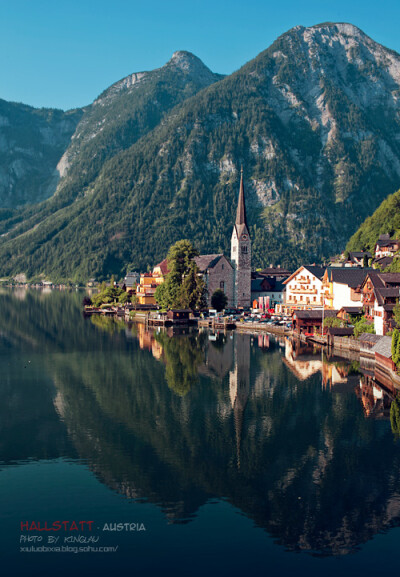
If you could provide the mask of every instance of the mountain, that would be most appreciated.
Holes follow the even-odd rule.
[[[171,109],[203,88],[221,79],[222,75],[212,73],[198,58],[189,52],[179,51],[174,53],[170,61],[163,67],[154,71],[134,73],[114,84],[102,93],[91,106],[87,107],[68,148],[59,163],[61,176],[65,177],[60,183],[58,190],[75,197],[84,195],[87,189],[97,176],[107,160],[113,157],[120,151],[125,150],[161,123],[162,119]]]
[[[59,177],[57,170],[57,164],[68,145],[82,115],[84,111],[76,110],[67,112],[51,109],[37,109],[21,104],[7,102],[0,99],[0,208],[10,209],[29,204],[40,202],[53,194],[56,188]]]
[[[380,235],[387,233],[393,238],[400,238],[400,189],[387,198],[381,204],[373,214],[365,220],[356,232],[350,239],[346,247],[347,251],[368,250],[373,252],[377,241]]]
[[[39,206],[4,220],[0,228],[0,275],[25,273],[29,276],[41,273],[51,277],[83,279],[93,276],[120,275],[129,267],[144,269],[165,257],[169,245],[181,238],[190,238],[201,252],[228,251],[238,191],[238,170],[243,163],[255,267],[278,261],[287,266],[320,260],[341,251],[358,226],[374,211],[381,201],[400,186],[400,56],[378,44],[351,24],[328,23],[308,28],[298,26],[281,36],[273,45],[229,77],[216,77],[193,56],[178,52],[166,66],[139,78],[134,75],[108,89],[85,113],[63,158],[66,171],[54,196]],[[182,71],[191,70],[188,61],[195,62],[196,87],[188,94],[185,87],[171,98],[171,107],[157,117],[153,92],[161,87],[171,94]],[[204,72],[206,80],[198,83],[198,69]],[[156,76],[168,72],[168,78],[161,82]]]

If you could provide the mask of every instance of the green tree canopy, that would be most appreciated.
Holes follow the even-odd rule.
[[[336,328],[343,327],[344,325],[344,321],[341,319],[337,317],[326,317],[324,320],[324,327],[338,327]]]
[[[375,334],[375,330],[373,324],[367,321],[366,317],[362,317],[357,321],[355,322],[354,327],[354,334],[355,338],[357,338],[363,333],[370,333]]]
[[[216,309],[218,312],[223,310],[226,306],[228,301],[226,294],[221,289],[217,289],[213,294],[211,298],[211,303],[212,307]]]
[[[397,353],[398,344],[399,342],[400,332],[398,329],[394,329],[392,336],[391,350],[392,356],[392,361],[397,365],[400,359],[398,358]]]
[[[180,240],[170,247],[167,257],[168,267],[169,271],[165,281],[157,287],[155,295],[156,302],[164,308],[202,308],[205,304],[205,284],[198,268],[193,259],[199,254],[189,240]]]

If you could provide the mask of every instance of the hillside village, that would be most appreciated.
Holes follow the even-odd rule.
[[[386,335],[395,328],[394,309],[399,300],[400,286],[400,273],[386,273],[380,271],[392,263],[399,252],[400,240],[390,238],[389,234],[381,234],[376,242],[374,254],[368,251],[349,252],[328,266],[304,264],[292,272],[278,265],[261,270],[253,270],[251,264],[251,241],[247,219],[242,170],[240,182],[236,216],[231,238],[231,253],[229,257],[221,253],[205,254],[194,257],[198,272],[205,281],[207,306],[212,307],[211,299],[215,291],[222,291],[226,296],[226,308],[241,311],[252,310],[259,314],[275,314],[293,318],[293,327],[297,332],[311,334],[321,332],[321,326],[326,318],[334,316],[342,321],[342,325],[351,324],[363,317],[377,335]],[[144,309],[156,307],[156,290],[165,280],[169,272],[167,258],[153,268],[153,272],[127,274],[122,285],[136,297],[137,306]]]

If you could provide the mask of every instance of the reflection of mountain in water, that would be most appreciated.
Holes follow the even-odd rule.
[[[257,337],[237,334],[222,336],[213,342],[199,333],[170,337],[166,335],[127,335],[125,330],[106,332],[79,316],[79,307],[67,306],[70,316],[56,334],[51,327],[63,321],[59,313],[48,322],[49,304],[39,300],[34,303],[37,314],[31,328],[31,337],[46,353],[46,371],[52,378],[57,392],[42,388],[42,414],[60,415],[59,430],[67,429],[72,449],[60,438],[56,454],[78,454],[105,484],[129,498],[144,499],[158,504],[172,522],[187,522],[208,499],[226,498],[288,549],[313,551],[317,554],[345,554],[380,531],[399,523],[400,454],[387,421],[366,419],[354,392],[337,393],[347,376],[339,366],[335,369],[341,380],[331,388],[323,385],[319,373],[300,381],[283,361],[281,350],[272,338],[260,348]],[[21,319],[14,310],[12,322],[1,323],[13,347],[27,346],[18,336],[28,329],[21,310]],[[37,441],[32,450],[42,459],[51,437],[44,430],[41,448]],[[7,389],[3,388],[4,402],[0,410],[12,416]],[[24,413],[23,392],[16,410],[19,415]],[[11,449],[19,456],[15,443]],[[48,405],[52,395],[55,405]]]

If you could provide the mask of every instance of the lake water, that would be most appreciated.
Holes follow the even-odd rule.
[[[84,318],[81,311],[82,293],[13,290],[0,293],[0,550],[3,576],[91,575],[264,576],[369,575],[397,569],[400,516],[400,445],[388,419],[390,395],[357,371],[357,364],[326,358],[319,352],[265,335],[153,332],[98,317]]]

